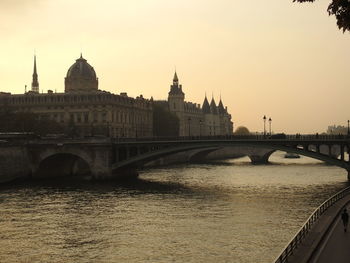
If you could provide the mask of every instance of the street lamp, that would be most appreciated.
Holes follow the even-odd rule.
[[[265,115],[263,116],[264,128],[264,137],[266,134],[266,119],[267,119]]]
[[[348,124],[347,135],[350,135],[350,130],[349,123],[350,125],[350,120],[347,121]]]
[[[271,135],[272,134],[271,129],[272,120],[270,117],[268,121],[269,121],[269,134]]]
[[[189,131],[188,129],[188,134],[190,137],[191,132],[190,127],[190,123],[191,119],[189,116],[188,121],[188,127]]]

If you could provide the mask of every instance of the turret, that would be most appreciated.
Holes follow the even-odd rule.
[[[184,111],[184,100],[185,96],[183,91],[182,90],[182,85],[179,85],[179,82],[178,77],[176,71],[175,72],[173,79],[173,83],[170,87],[170,92],[169,90],[168,97],[169,107],[170,111],[176,111],[176,112],[180,111]]]
[[[212,98],[210,105],[210,110],[212,114],[218,114],[217,107],[213,97]]]
[[[226,113],[225,109],[222,102],[221,98],[220,97],[220,101],[217,108],[219,114],[222,115]]]
[[[207,99],[206,94],[205,97],[202,107],[202,112],[205,114],[210,114],[210,108],[209,103]]]

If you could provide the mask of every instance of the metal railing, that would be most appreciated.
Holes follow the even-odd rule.
[[[294,135],[282,134],[264,135],[260,134],[242,135],[225,135],[203,136],[174,136],[141,137],[135,138],[121,137],[113,138],[106,136],[71,137],[62,134],[58,134],[45,136],[39,136],[32,133],[0,133],[0,139],[3,142],[21,142],[25,141],[40,142],[53,142],[57,141],[62,142],[62,141],[73,142],[94,142],[117,143],[142,142],[175,142],[179,141],[184,142],[217,141],[248,141],[255,142],[253,141],[264,142],[290,142],[301,143],[305,141],[318,142],[322,141],[327,142],[337,141],[346,142],[350,142],[350,136],[346,135],[302,135],[298,134]]]
[[[345,196],[350,193],[350,187],[348,187],[337,193],[323,203],[315,210],[304,224],[281,253],[276,259],[273,263],[283,263],[288,262],[288,258],[295,252],[295,250],[306,236],[314,224],[326,210],[334,204]]]
[[[172,137],[168,136],[148,137],[130,138],[124,137],[114,138],[110,139],[114,142],[119,142],[150,141],[207,141],[214,140],[237,141],[242,141],[240,140],[249,141],[296,141],[332,141],[345,140],[349,141],[350,137],[346,135],[295,135],[277,134],[269,136],[269,135],[259,135],[226,135],[204,136],[180,136]]]

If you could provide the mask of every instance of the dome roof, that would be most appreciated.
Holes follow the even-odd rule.
[[[75,63],[70,67],[67,73],[67,78],[77,78],[92,79],[96,79],[96,74],[94,69],[91,65],[87,63],[87,60],[82,57],[82,54],[79,59],[77,59]]]
[[[98,79],[95,72],[94,68],[89,64],[88,64],[86,59],[84,59],[81,54],[80,59],[77,59],[75,63],[68,69],[67,75],[65,79],[65,92],[92,92],[98,90]]]

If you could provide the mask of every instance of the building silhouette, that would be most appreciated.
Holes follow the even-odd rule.
[[[213,96],[209,105],[206,95],[202,107],[198,104],[185,101],[185,95],[183,91],[182,86],[179,82],[177,72],[175,72],[172,85],[170,86],[170,90],[168,94],[168,100],[165,104],[163,100],[154,102],[167,107],[169,111],[175,114],[179,120],[179,136],[205,136],[228,135],[233,134],[233,123],[231,120],[231,116],[228,112],[227,107],[224,107],[221,98],[217,107]]]
[[[150,137],[154,135],[153,130],[158,130],[162,127],[154,127],[153,122],[155,105],[160,105],[167,112],[177,117],[176,125],[179,129],[175,129],[178,136],[230,135],[233,131],[233,125],[230,115],[221,100],[217,106],[213,97],[209,105],[206,95],[202,107],[198,104],[185,101],[185,97],[176,72],[169,92],[167,101],[155,101],[146,99],[141,95],[135,98],[128,97],[124,91],[118,95],[99,89],[98,77],[94,69],[81,54],[72,66],[68,69],[65,79],[65,88],[63,93],[57,93],[50,90],[45,93],[39,93],[39,85],[36,56],[34,56],[34,63],[31,90],[22,94],[15,94],[0,92],[0,107],[5,108],[12,112],[32,112],[40,119],[52,120],[64,127],[65,133],[74,136],[93,136],[100,135],[109,136],[114,138],[125,137],[135,138]],[[164,125],[158,121],[156,125]]]
[[[51,89],[46,93],[39,93],[38,75],[36,65],[36,57],[34,57],[34,68],[32,84],[32,90],[23,94],[0,93],[0,103],[1,107],[7,107],[13,112],[31,112],[36,114],[39,119],[49,119],[55,121],[65,127],[65,133],[77,136],[89,136],[102,135],[114,137],[150,137],[153,135],[152,118],[152,103],[141,95],[136,98],[127,97],[127,93],[122,93],[118,95],[98,89],[98,79],[92,66],[88,64],[86,59],[81,55],[72,66],[68,69],[65,81],[65,93],[54,93]]]

